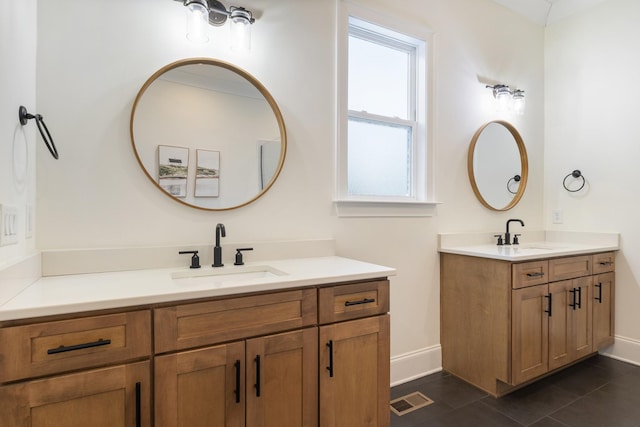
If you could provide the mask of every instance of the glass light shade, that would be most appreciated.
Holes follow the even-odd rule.
[[[251,51],[251,13],[242,9],[236,8],[231,11],[230,21],[231,49],[235,51],[246,52]]]
[[[498,87],[494,88],[494,94],[496,101],[496,107],[498,112],[506,112],[510,110],[512,96],[511,92],[508,87],[504,86],[502,87]]]
[[[525,98],[524,91],[520,90],[515,90],[513,96],[512,104],[513,112],[516,114],[523,114],[525,109]]]
[[[207,35],[208,17],[208,9],[203,4],[196,2],[192,2],[187,7],[187,39],[195,43],[205,43],[209,40]]]

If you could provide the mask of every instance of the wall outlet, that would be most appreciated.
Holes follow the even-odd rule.
[[[554,209],[552,212],[552,223],[555,224],[562,224],[563,222],[563,211],[560,209]]]
[[[17,207],[8,205],[0,205],[0,246],[15,244],[18,242],[18,212]]]

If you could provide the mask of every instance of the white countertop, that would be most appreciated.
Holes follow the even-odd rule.
[[[243,266],[226,265],[220,268],[204,267],[192,270],[187,267],[42,277],[0,306],[0,320],[10,320],[149,304],[291,288],[349,281],[371,279],[396,275],[396,269],[335,256],[293,259],[248,263]],[[254,271],[257,276],[267,271],[266,277],[250,277]],[[172,279],[173,277],[193,275],[200,277]],[[244,277],[232,275],[246,273]]]
[[[494,243],[484,243],[484,240],[492,239],[492,233],[483,233],[480,239],[476,233],[469,235],[440,235],[439,252],[503,260],[515,262],[548,258],[562,256],[568,256],[619,250],[619,233],[589,233],[567,232],[535,232],[530,235],[538,239],[530,240],[522,238],[520,245],[498,245]]]

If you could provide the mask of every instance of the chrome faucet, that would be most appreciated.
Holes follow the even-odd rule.
[[[213,249],[213,263],[212,267],[221,267],[225,265],[222,262],[222,248],[220,245],[220,237],[226,237],[226,233],[225,226],[221,223],[216,224],[216,236],[215,245]]]
[[[523,221],[519,219],[508,219],[506,223],[506,229],[504,241],[504,245],[511,245],[509,226],[511,222],[519,222],[524,228],[524,224],[525,225]],[[517,240],[514,240],[514,244],[518,244]]]

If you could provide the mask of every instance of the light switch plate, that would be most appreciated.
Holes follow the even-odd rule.
[[[555,224],[562,224],[563,222],[563,211],[560,209],[554,209],[552,212],[552,223]]]
[[[8,205],[0,205],[0,246],[4,246],[18,243],[18,211],[16,206]]]

